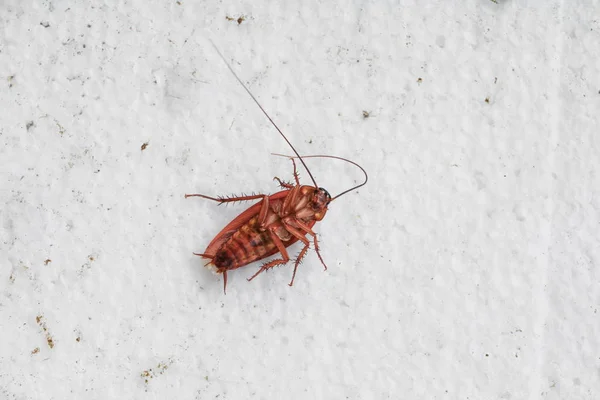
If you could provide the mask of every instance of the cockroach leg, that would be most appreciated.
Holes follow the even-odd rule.
[[[299,174],[298,174],[296,165],[295,161],[293,157],[289,157],[293,164],[293,176],[296,183],[296,186],[300,186],[299,178]],[[274,180],[278,181],[278,182],[282,188],[288,189],[292,189],[295,185],[291,184],[293,183],[283,181],[277,177],[275,177]]]
[[[309,241],[304,235],[302,231],[294,227],[289,224],[285,224],[285,229],[289,231],[293,236],[297,238],[305,244],[305,246],[301,252],[297,260],[294,271],[294,275],[300,259],[304,256],[309,246]],[[306,225],[295,218],[294,223],[296,224],[305,232],[313,237],[314,244],[317,255],[326,270],[327,270],[327,267],[323,260],[319,250],[317,238],[315,233]],[[293,283],[293,277],[292,280]]]
[[[315,233],[314,237],[314,241],[315,251],[319,259],[324,267],[324,270],[327,270],[327,267],[321,255],[319,250],[317,238]]]
[[[297,269],[302,259],[306,254],[309,248],[309,244],[306,244],[301,251],[298,256],[295,262],[295,264],[292,278],[289,284],[287,285],[292,286],[296,275]]]
[[[264,196],[261,204],[261,208],[258,215],[258,220],[259,224],[264,225],[266,221],[269,208],[269,198],[268,196]]]
[[[296,164],[293,157],[291,160],[293,164],[293,175],[297,186],[300,186],[299,175],[297,171]]]
[[[262,272],[279,265],[284,265],[289,261],[289,257],[288,260],[282,259],[276,259],[262,265],[260,269],[252,276],[246,279],[249,281],[251,281]]]
[[[290,222],[287,221],[293,221],[293,224],[297,225],[300,228],[305,232],[311,235],[311,236],[315,236],[316,234],[312,231],[313,230],[304,223],[298,219],[296,218],[292,218],[294,219],[285,219],[284,221],[288,223],[289,226]]]
[[[185,194],[184,198],[193,197],[199,197],[218,202],[221,204],[230,202],[243,201],[248,201],[263,198],[268,195],[260,194],[243,196],[225,197],[211,197],[206,195],[198,194]]]
[[[294,212],[295,206],[296,206],[298,197],[301,196],[301,186],[294,186],[289,192],[289,194],[285,198],[282,205],[281,211],[281,215],[286,216]]]
[[[327,270],[327,267],[321,255],[319,250],[317,236],[315,232],[312,229],[302,222],[297,219],[293,221],[305,232],[313,237],[315,251],[325,270]],[[285,228],[289,230],[287,226]]]
[[[309,246],[309,242],[307,238],[305,237],[301,231],[288,224],[285,224],[285,229],[289,232],[295,237],[299,240],[304,243],[305,246]]]
[[[282,256],[282,258],[273,260],[262,265],[261,267],[254,275],[247,279],[249,281],[253,280],[257,276],[262,272],[273,267],[286,264],[290,259],[286,249],[284,245],[272,228],[271,230],[269,230],[272,239]]]
[[[274,177],[274,180],[276,180],[282,188],[287,189],[291,189],[295,186],[289,182],[283,181],[279,178],[278,177]]]

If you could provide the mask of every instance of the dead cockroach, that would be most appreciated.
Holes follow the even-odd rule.
[[[271,195],[261,194],[226,197],[213,197],[201,194],[186,194],[184,198],[193,197],[200,197],[214,201],[220,204],[239,201],[261,200],[236,217],[215,236],[203,253],[192,253],[210,260],[206,266],[218,273],[222,273],[224,278],[224,292],[226,292],[227,272],[279,253],[281,257],[263,264],[257,272],[248,279],[250,281],[262,272],[276,266],[286,264],[290,259],[286,248],[300,240],[304,246],[296,258],[293,274],[289,286],[293,285],[298,265],[309,249],[310,241],[306,235],[311,237],[317,255],[326,271],[327,267],[320,254],[318,241],[315,233],[312,229],[316,222],[323,219],[331,202],[343,195],[366,184],[368,179],[366,171],[355,162],[339,157],[327,155],[319,155],[301,156],[228,63],[213,43],[213,46],[234,76],[294,152],[295,156],[289,156],[293,166],[294,183],[285,182],[275,177],[283,190]],[[333,197],[323,188],[319,187],[303,159],[316,157],[337,159],[350,163],[358,167],[365,175],[364,182]],[[315,186],[300,184],[294,159],[299,159]]]

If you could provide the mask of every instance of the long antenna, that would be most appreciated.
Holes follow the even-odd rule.
[[[265,110],[254,96],[238,76],[222,54],[221,53],[212,40],[209,40],[214,48],[228,68],[237,80],[258,106],[271,123],[276,129],[288,144],[301,162],[311,179],[314,184],[315,188],[319,188],[315,180],[310,171],[302,159],[302,158],[291,143]]]
[[[308,158],[329,158],[341,160],[352,164],[358,167],[362,171],[365,176],[364,182],[359,185],[353,187],[340,193],[332,198],[331,198],[330,202],[353,190],[357,189],[363,186],[367,183],[368,179],[368,175],[364,169],[364,168],[355,162],[352,161],[345,158],[335,156],[327,155],[312,155],[297,157],[280,154],[276,153],[272,153],[272,155],[290,158],[301,158],[299,159]]]

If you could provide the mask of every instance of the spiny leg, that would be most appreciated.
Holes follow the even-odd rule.
[[[274,177],[274,181],[275,180],[279,183],[280,187],[284,188],[285,189],[291,189],[295,186],[289,182],[283,181],[279,178],[278,177]]]
[[[295,181],[298,186],[300,185],[299,179],[299,175],[297,171],[296,164],[293,157],[291,160],[293,164],[293,173]]]
[[[294,186],[291,182],[283,181],[279,178],[274,176],[274,180],[276,180],[282,188],[288,189],[292,189]],[[301,185],[300,184],[299,179],[299,174],[298,174],[295,162],[293,158],[290,158],[293,164],[293,175],[297,186]]]
[[[296,274],[297,269],[302,259],[306,254],[309,248],[309,244],[306,244],[301,251],[298,256],[295,262],[295,264],[292,278],[289,284],[287,285],[292,286],[293,286],[293,284]]]
[[[247,279],[249,281],[253,280],[257,276],[262,272],[273,267],[286,264],[289,260],[289,256],[285,247],[282,242],[272,229],[270,233],[272,239],[277,247],[283,258],[273,260],[262,265],[261,267],[254,275]]]
[[[289,261],[289,257],[286,261],[286,259],[276,259],[262,265],[258,271],[249,278],[246,279],[249,281],[251,281],[262,272],[279,265],[284,265]]]
[[[298,266],[303,258],[306,254],[308,250],[310,241],[309,243],[308,239],[304,235],[302,231],[303,230],[307,233],[313,235],[314,240],[315,250],[318,256],[327,271],[327,268],[320,254],[316,237],[316,234],[305,224],[298,220],[294,219],[294,223],[298,225],[302,229],[298,229],[292,226],[288,222],[285,226],[286,230],[292,234],[296,238],[304,243],[304,247],[299,254],[298,258],[296,260],[292,279],[289,285],[292,286],[296,273]],[[286,222],[284,219],[284,223]]]
[[[225,197],[217,197],[217,198],[205,195],[199,194],[185,194],[184,198],[193,197],[199,197],[218,202],[221,204],[230,202],[243,201],[247,201],[264,198],[266,195],[262,194],[250,195],[243,196]]]
[[[327,270],[327,267],[320,253],[317,238],[315,233],[314,237],[314,241],[315,251],[319,259],[324,267],[324,270]]]
[[[263,224],[266,219],[269,207],[269,196],[262,194],[235,197],[225,198],[215,198],[199,194],[192,194],[190,195],[186,194],[184,198],[191,197],[200,197],[219,202],[221,204],[230,202],[252,200],[261,199],[263,200],[261,208],[258,215],[260,224]],[[202,256],[202,254],[196,254]]]
[[[298,219],[294,219],[293,221],[300,229],[313,237],[314,247],[315,247],[315,251],[325,270],[327,270],[327,267],[320,253],[318,243],[317,236],[315,232],[307,225]],[[298,237],[290,228],[288,223],[285,228],[297,237]],[[303,239],[305,237],[302,235]],[[286,222],[284,219],[284,223]]]

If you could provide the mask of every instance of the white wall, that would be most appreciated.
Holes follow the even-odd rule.
[[[300,2],[132,1],[116,3],[52,2],[5,0],[0,5],[0,395],[1,399],[210,399],[591,399],[600,397],[599,179],[600,27],[599,1],[493,2],[489,0],[421,2],[411,1]],[[223,295],[221,277],[211,274],[196,255],[245,205],[223,206],[182,195],[197,192],[212,195],[278,190],[271,177],[291,178],[290,161],[269,154],[291,151],[228,71],[206,38],[212,39],[302,154],[334,154],[362,164],[370,176],[368,185],[333,202],[325,219],[316,225],[327,272],[312,251],[300,267],[294,287],[287,287],[294,265],[278,268],[247,282],[259,263],[229,273],[228,295]],[[328,159],[307,161],[319,184],[335,194],[361,181],[359,170]]]

